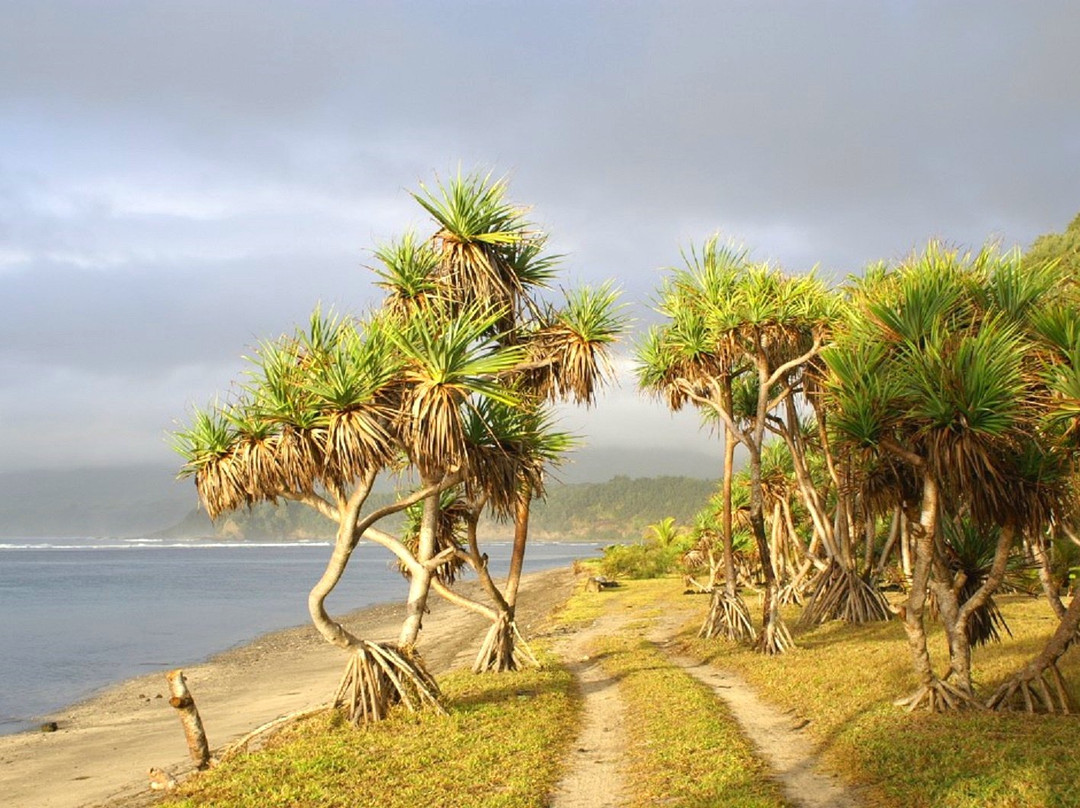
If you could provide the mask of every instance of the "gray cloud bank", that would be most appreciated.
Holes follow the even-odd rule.
[[[1062,229],[1080,207],[1080,7],[1073,3],[720,3],[0,2],[0,469],[171,461],[161,434],[186,407],[227,389],[248,346],[304,320],[317,301],[356,311],[376,301],[365,265],[376,242],[412,226],[427,227],[404,191],[462,164],[510,172],[513,192],[551,232],[573,282],[617,277],[631,300],[646,302],[662,266],[676,262],[679,247],[719,229],[795,271],[815,265],[838,278],[874,259],[899,256],[932,236],[975,245],[992,236],[1024,245],[1041,232]],[[604,407],[569,419],[598,442],[701,447],[692,417],[674,419],[626,389],[614,391]]]

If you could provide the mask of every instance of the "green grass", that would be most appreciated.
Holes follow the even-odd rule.
[[[542,806],[561,773],[560,763],[578,728],[579,706],[571,675],[555,665],[544,670],[480,676],[452,673],[440,681],[451,705],[451,716],[399,713],[379,725],[357,730],[333,715],[320,716],[285,730],[260,752],[244,755],[185,784],[180,794],[164,803],[171,806],[329,808],[333,806],[379,806],[383,808],[462,808],[466,807],[519,808]]]
[[[854,628],[835,622],[796,634],[798,649],[778,657],[765,657],[723,641],[693,639],[708,598],[683,596],[679,580],[630,581],[618,589],[575,595],[559,615],[565,625],[581,624],[613,612],[628,615],[626,630],[604,639],[594,650],[617,680],[626,703],[631,801],[634,805],[705,806],[782,806],[780,794],[716,697],[641,637],[659,616],[683,625],[681,637],[689,653],[740,673],[764,699],[806,721],[827,765],[856,787],[866,808],[902,805],[917,808],[1061,808],[1079,804],[1080,719],[988,713],[948,715],[906,714],[891,702],[915,688],[903,628],[897,621]],[[267,747],[196,778],[166,804],[177,806],[294,806],[302,808],[337,806],[453,806],[457,808],[543,806],[561,774],[564,757],[580,726],[580,702],[570,673],[555,664],[545,670],[482,676],[454,672],[440,680],[453,711],[449,717],[400,713],[381,725],[357,730],[325,715],[281,732]],[[979,691],[985,695],[1038,650],[1056,623],[1041,600],[1012,596],[999,599],[1015,637],[974,652],[974,670]],[[1080,654],[1073,649],[1060,666],[1067,682],[1080,683]],[[945,658],[944,640],[937,628],[931,630],[932,653],[940,668]],[[798,610],[785,611],[792,624]]]
[[[786,804],[776,783],[769,778],[769,772],[740,733],[730,712],[708,689],[671,663],[650,642],[616,635],[600,641],[594,651],[603,657],[603,667],[617,678],[627,717],[629,786],[632,806],[725,806],[729,808],[777,808]]]
[[[902,624],[896,621],[857,627],[835,622],[796,635],[797,650],[779,657],[766,657],[723,641],[687,640],[692,653],[721,667],[737,670],[766,700],[809,721],[808,729],[819,742],[826,764],[862,789],[866,806],[906,805],[915,808],[1062,808],[1079,804],[1077,751],[1080,747],[1080,722],[1076,718],[988,713],[949,715],[908,714],[891,704],[895,698],[913,691],[916,685]],[[1038,599],[1010,595],[999,599],[1015,637],[973,652],[976,687],[985,696],[1037,652],[1056,625],[1047,605]],[[947,664],[944,635],[936,624],[930,627],[932,657],[940,670]],[[1063,659],[1062,674],[1075,685],[1080,679],[1080,660],[1075,649]],[[672,603],[680,598],[673,584],[665,598]]]

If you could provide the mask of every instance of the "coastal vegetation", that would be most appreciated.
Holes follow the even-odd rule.
[[[710,239],[664,278],[658,297],[662,321],[637,348],[639,384],[675,410],[691,404],[724,433],[728,457],[713,519],[698,520],[699,557],[707,557],[713,602],[700,634],[751,642],[768,655],[794,647],[780,607],[786,603],[806,604],[799,619],[809,626],[839,618],[856,624],[901,617],[919,684],[901,703],[910,710],[949,711],[968,707],[1069,713],[1072,702],[1057,665],[1080,624],[1080,605],[1063,606],[1061,567],[1072,552],[1065,537],[1075,536],[1077,436],[1080,412],[1080,298],[1068,255],[1046,256],[1047,245],[1071,249],[1069,236],[1040,242],[1035,257],[988,247],[968,252],[934,243],[900,261],[876,265],[832,290],[812,275],[798,277],[750,260],[746,251]],[[976,695],[971,652],[1009,632],[994,595],[1025,586],[1021,569],[1028,569],[1027,585],[1041,586],[1059,626],[1044,648],[989,697]],[[948,641],[945,673],[934,671],[926,625],[931,614],[944,625]],[[755,634],[739,591],[746,584],[762,592],[762,634]],[[732,468],[730,449],[737,442],[746,447],[749,463],[740,481]],[[880,589],[887,584],[907,592],[902,602],[888,605]],[[737,534],[749,534],[753,546],[736,562]]]
[[[874,265],[834,289],[815,275],[791,275],[715,238],[689,250],[663,280],[657,297],[660,319],[636,348],[638,385],[673,408],[694,407],[723,438],[723,477],[699,498],[691,517],[670,513],[642,525],[601,497],[584,509],[595,524],[621,518],[632,542],[608,548],[595,571],[619,578],[622,586],[577,594],[560,617],[566,628],[617,614],[613,629],[588,650],[614,679],[632,717],[624,751],[633,768],[628,804],[700,805],[722,793],[726,805],[778,805],[784,802],[716,694],[694,682],[669,652],[736,670],[767,699],[802,718],[828,762],[875,805],[1068,805],[1073,787],[1071,753],[1080,737],[1074,718],[1079,662],[1069,653],[1080,625],[1080,598],[1072,597],[1080,555],[1076,525],[1080,419],[1080,292],[1073,269],[1075,222],[1061,239],[1042,240],[1029,256],[988,246],[969,252],[935,242],[899,261]],[[347,496],[341,479],[318,477],[319,497],[337,496],[340,508],[317,507],[338,520],[337,553],[346,559],[361,534],[393,550],[411,579],[410,618],[418,622],[428,588],[493,620],[473,671],[512,671],[515,677],[552,675],[548,719],[509,713],[528,708],[535,692],[511,679],[446,679],[472,695],[444,700],[411,651],[417,634],[404,631],[395,652],[415,667],[413,683],[377,711],[394,726],[455,726],[475,709],[514,726],[455,740],[455,760],[493,760],[510,746],[537,771],[535,790],[521,793],[511,784],[454,798],[459,805],[545,805],[581,715],[573,688],[549,648],[545,671],[515,671],[514,578],[501,590],[486,573],[478,526],[484,510],[513,524],[515,552],[523,549],[546,473],[571,443],[549,424],[544,406],[560,396],[587,403],[603,375],[603,354],[622,328],[610,288],[568,298],[565,318],[540,319],[530,306],[477,313],[467,306],[425,338],[423,327],[378,320],[401,364],[390,369],[409,406],[379,427],[402,432],[378,468],[409,467],[420,486],[374,509],[367,455],[344,476],[362,481],[362,494]],[[223,804],[257,804],[269,760],[309,761],[340,776],[364,764],[354,755],[325,764],[321,748],[337,730],[332,717],[290,729],[240,766],[192,784],[202,795],[233,776]],[[464,327],[451,353],[464,357],[455,399],[409,365],[425,346],[454,333]],[[450,590],[461,564],[474,568],[492,604],[480,608]],[[431,292],[422,284],[397,283],[385,310],[404,310]],[[410,716],[390,704],[416,698],[427,684],[441,715]],[[431,730],[419,733],[405,759],[456,771],[431,754]],[[230,503],[312,497],[311,485],[299,493],[240,491]],[[568,337],[591,361],[569,382],[555,371],[580,364],[559,341]],[[324,423],[322,470],[343,444],[332,436],[335,415]],[[405,514],[399,537],[383,533],[374,523],[396,512]],[[429,435],[409,420],[430,410],[442,428]],[[324,360],[294,348],[288,366],[317,366]],[[515,311],[540,335],[535,343],[515,331]],[[325,328],[313,326],[291,344],[318,342]],[[458,267],[454,252],[432,260],[432,266]],[[735,445],[746,452],[746,468],[735,471]],[[424,777],[423,767],[402,763],[406,777]],[[513,764],[499,756],[496,766],[513,781]],[[681,597],[685,588],[710,594],[709,600]],[[324,804],[314,791],[294,804]],[[358,655],[352,681],[364,680]],[[529,757],[546,744],[550,758]]]
[[[680,576],[628,582],[616,589],[574,595],[547,634],[550,638],[608,615],[633,615],[620,630],[598,641],[591,651],[618,677],[620,693],[632,715],[627,753],[634,762],[627,804],[709,805],[721,795],[725,805],[785,805],[761,760],[752,752],[723,702],[677,669],[663,649],[738,671],[757,692],[805,726],[829,766],[858,788],[860,801],[869,808],[903,803],[918,808],[1056,808],[1074,803],[1075,749],[1080,742],[1080,726],[1073,717],[1041,717],[984,711],[908,716],[891,704],[896,691],[913,686],[916,677],[905,659],[907,639],[899,621],[854,625],[840,621],[810,626],[799,620],[800,606],[782,606],[797,646],[783,656],[768,656],[729,640],[696,638],[696,627],[708,605],[702,599],[684,596]],[[581,703],[569,674],[544,646],[537,644],[546,668],[478,678],[462,672],[442,679],[451,715],[411,715],[401,710],[360,736],[329,715],[306,720],[270,740],[266,749],[249,753],[191,779],[166,805],[292,805],[307,808],[345,804],[414,805],[421,794],[431,803],[464,807],[546,805],[581,723]],[[1054,631],[1041,598],[1009,594],[1000,603],[1015,640],[985,649],[981,680],[992,689]],[[671,626],[671,644],[646,641],[661,614]],[[1063,676],[1080,681],[1080,660],[1073,654],[1061,662]],[[943,653],[948,639],[936,625],[928,630],[930,647]]]
[[[609,373],[608,348],[624,327],[613,287],[568,289],[558,305],[539,295],[554,280],[557,257],[546,252],[546,235],[526,219],[524,209],[506,200],[506,184],[487,175],[459,175],[411,195],[434,224],[429,239],[409,233],[376,249],[376,284],[386,292],[380,309],[359,318],[314,311],[307,327],[257,346],[249,376],[230,400],[193,413],[189,426],[175,434],[176,448],[186,461],[180,474],[191,477],[211,518],[261,502],[293,501],[313,509],[336,524],[335,544],[325,572],[309,593],[309,613],[320,634],[350,655],[337,697],[355,723],[382,720],[393,703],[442,709],[439,690],[415,649],[431,590],[493,622],[476,664],[479,670],[505,670],[517,667],[514,610],[526,545],[531,501],[543,495],[546,469],[571,448],[574,439],[554,427],[551,403],[566,400],[588,404]],[[372,643],[348,632],[326,612],[325,604],[361,538],[382,545],[396,557],[409,582],[406,614],[397,643]],[[514,546],[504,588],[494,585],[478,542],[477,523],[484,513],[514,523]],[[480,603],[453,592],[450,586],[462,564],[473,568],[490,603]],[[407,485],[389,503],[378,508],[369,501],[377,478],[394,474]],[[414,508],[401,536],[386,532],[380,520]]]
[[[520,670],[498,677],[477,677],[461,671],[444,677],[441,683],[447,703],[454,707],[449,715],[396,713],[383,723],[368,727],[359,743],[355,731],[335,714],[326,714],[289,726],[262,751],[246,754],[196,780],[169,806],[314,808],[318,806],[377,805],[387,808],[411,808],[417,805],[460,807],[487,805],[514,808],[542,805],[559,777],[561,757],[572,741],[580,719],[573,679],[565,669],[547,664],[542,670]]]

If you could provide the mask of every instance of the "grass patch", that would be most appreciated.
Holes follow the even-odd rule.
[[[768,768],[757,758],[727,709],[707,688],[677,667],[645,640],[616,635],[598,642],[595,651],[603,656],[603,667],[618,678],[620,691],[626,706],[631,806],[726,806],[730,808],[778,808],[785,805],[777,784],[770,779]]]
[[[778,785],[770,778],[768,768],[757,758],[725,705],[706,687],[671,662],[640,634],[660,615],[691,618],[701,600],[693,598],[670,599],[680,582],[668,578],[630,581],[620,588],[594,593],[578,592],[569,602],[563,614],[578,620],[594,619],[604,613],[629,612],[630,621],[621,633],[601,639],[592,649],[607,672],[617,679],[626,710],[625,728],[628,735],[628,773],[632,806],[729,806],[733,808],[776,808],[785,804]]]
[[[589,623],[614,610],[638,609],[636,616],[644,618],[656,616],[666,608],[665,598],[675,584],[674,578],[638,580],[623,582],[617,587],[591,593],[584,591],[586,581],[584,577],[578,579],[576,594],[555,614],[555,623],[567,627],[575,627]],[[592,569],[585,567],[588,573],[592,575]]]
[[[634,805],[711,806],[780,806],[784,800],[724,707],[713,694],[639,636],[659,619],[683,625],[682,636],[690,653],[741,674],[764,699],[807,720],[828,765],[858,787],[866,808],[900,805],[924,808],[1057,808],[1076,805],[1076,750],[1080,748],[1080,719],[1003,714],[907,715],[891,702],[915,687],[903,627],[896,621],[859,627],[834,622],[796,634],[797,650],[770,658],[719,640],[692,639],[708,599],[681,595],[681,582],[672,578],[629,582],[616,589],[575,595],[560,615],[565,624],[588,622],[616,612],[629,616],[624,632],[604,639],[595,650],[617,681],[627,705],[631,786]],[[390,808],[419,805],[454,808],[545,806],[580,722],[580,704],[570,673],[554,665],[545,670],[483,676],[455,672],[439,680],[453,708],[449,717],[400,713],[383,724],[358,731],[326,715],[286,730],[263,749],[196,778],[164,803],[173,806],[383,806]],[[1036,653],[1057,623],[1041,600],[1011,596],[999,598],[1014,637],[973,654],[977,684],[984,695]],[[1080,653],[1073,650],[1062,660],[1062,674],[1074,687],[1080,680]],[[931,626],[932,652],[940,667],[946,656],[942,632]],[[785,610],[792,626],[798,610]],[[760,612],[751,596],[751,613]]]
[[[765,699],[810,721],[808,728],[819,741],[826,764],[863,789],[866,805],[947,808],[1060,808],[1076,805],[1076,751],[1080,746],[1080,721],[1073,717],[972,713],[953,715],[906,714],[891,702],[916,687],[903,628],[897,620],[864,626],[849,626],[836,621],[796,635],[797,650],[778,657],[765,657],[721,640],[687,640],[690,652],[721,667],[737,670]],[[977,690],[985,696],[1036,653],[1057,624],[1044,601],[1018,596],[998,598],[1014,637],[973,652]],[[945,639],[939,625],[930,624],[931,653],[941,671],[947,661]],[[1074,649],[1062,660],[1062,674],[1074,687],[1080,679],[1080,657]],[[679,597],[673,589],[663,596],[671,603]]]
[[[560,763],[578,728],[579,705],[570,673],[553,665],[543,670],[480,676],[462,672],[445,675],[439,682],[453,709],[447,718],[428,713],[412,715],[402,711],[376,726],[357,730],[334,715],[321,716],[282,731],[267,747],[193,779],[164,805],[190,807],[328,808],[332,806],[379,806],[383,808],[413,808],[419,804],[433,808],[520,808],[542,806],[561,773]]]

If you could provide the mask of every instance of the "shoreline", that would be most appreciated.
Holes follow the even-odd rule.
[[[120,682],[40,719],[59,723],[57,732],[26,731],[0,736],[0,804],[7,806],[41,806],[45,808],[68,808],[134,798],[147,792],[146,770],[152,766],[179,773],[191,768],[184,736],[174,710],[169,706],[164,672],[154,672]],[[345,660],[341,650],[324,641],[311,625],[274,630],[182,668],[203,718],[212,749],[220,749],[256,727],[279,716],[327,702],[335,689]],[[472,662],[488,624],[485,619],[444,602],[432,592],[431,611],[425,618],[419,649],[434,674]],[[570,565],[527,574],[522,581],[518,621],[527,637],[535,636],[538,624],[572,592],[574,576]],[[404,603],[392,602],[361,608],[339,619],[365,640],[394,641],[404,615]],[[460,589],[467,594],[479,585],[471,581]]]

